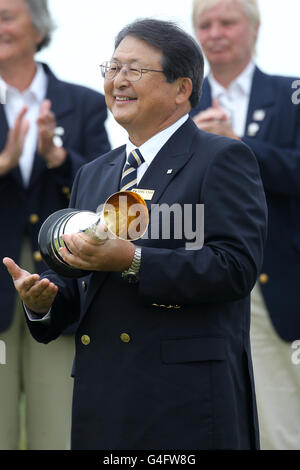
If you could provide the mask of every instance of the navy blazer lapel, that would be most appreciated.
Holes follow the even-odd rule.
[[[200,106],[201,110],[204,110],[212,106],[212,102],[211,87],[208,80],[207,76],[204,80],[202,88],[202,94],[200,100]]]
[[[267,127],[269,120],[270,110],[276,101],[276,97],[273,90],[272,83],[269,79],[268,75],[264,74],[261,70],[256,67],[254,73],[250,95],[245,131],[245,135],[252,137],[251,136],[251,125],[256,124],[256,133],[252,136],[254,137],[258,135]]]
[[[46,98],[50,100],[52,104],[52,108],[54,111],[57,119],[63,115],[71,111],[74,107],[70,90],[65,87],[63,82],[57,79],[50,69],[46,64],[42,64],[48,78],[48,85],[47,89]]]
[[[189,118],[171,137],[157,154],[138,185],[138,188],[154,190],[154,193],[151,201],[147,204],[150,211],[151,209],[151,204],[155,204],[158,202],[167,186],[181,169],[187,162],[191,156],[190,151],[191,140],[197,131],[197,128],[191,119]]]
[[[103,175],[101,179],[101,183],[99,186],[99,195],[101,199],[104,203],[112,194],[119,191],[122,172],[126,159],[126,146],[123,146],[113,151],[110,159],[105,162],[103,170]]]
[[[203,82],[201,96],[199,101],[196,107],[191,110],[189,114],[192,117],[196,116],[198,113],[212,106],[212,102],[211,89],[207,76]]]

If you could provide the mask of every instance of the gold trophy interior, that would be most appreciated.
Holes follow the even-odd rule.
[[[86,233],[103,242],[108,238],[118,238],[130,241],[138,240],[144,235],[147,230],[149,222],[149,215],[146,203],[142,196],[132,191],[119,191],[109,197],[98,212],[94,212],[86,210],[67,209],[63,209],[54,213],[48,217],[40,229],[38,243],[43,259],[50,268],[65,277],[79,277],[89,274],[87,271],[79,270],[67,264],[60,255],[59,251],[61,247],[65,247],[69,249],[63,238],[64,234]]]
[[[149,221],[149,216],[147,206],[143,198],[137,193],[130,191],[121,191],[113,194],[107,199],[96,223],[84,230],[84,232],[92,235],[101,240],[101,235],[97,234],[97,226],[103,223],[107,229],[108,233],[108,237],[114,237],[130,241],[138,240],[144,235],[148,227]],[[104,235],[104,239],[108,238]]]

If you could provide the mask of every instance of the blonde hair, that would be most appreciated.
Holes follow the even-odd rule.
[[[257,0],[237,0],[243,8],[245,13],[248,18],[250,26],[254,29],[260,24],[260,14]],[[192,15],[194,28],[195,27],[199,18],[204,10],[214,7],[223,0],[194,0],[193,9],[193,13]]]

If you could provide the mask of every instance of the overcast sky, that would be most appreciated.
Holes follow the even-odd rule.
[[[59,78],[88,86],[103,93],[103,81],[100,75],[99,65],[102,61],[110,59],[113,49],[114,39],[119,30],[126,24],[138,18],[145,17],[150,17],[175,21],[188,32],[193,35],[191,17],[193,0],[127,0],[126,2],[119,0],[104,1],[100,0],[49,0],[50,9],[57,26],[51,45],[37,56],[38,60],[45,60]],[[259,0],[262,21],[257,48],[257,63],[264,72],[285,75],[300,76],[300,49],[299,45],[300,9],[300,0]],[[107,126],[112,146],[115,147],[124,143],[126,138],[126,132],[109,116]]]

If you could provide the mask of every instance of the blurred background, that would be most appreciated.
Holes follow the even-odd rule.
[[[128,23],[138,18],[147,17],[174,21],[194,37],[191,18],[193,1],[153,0],[149,2],[138,0],[114,0],[103,2],[99,0],[49,0],[50,9],[57,26],[53,39],[49,47],[38,54],[37,59],[46,61],[53,71],[61,79],[88,86],[99,91],[103,92],[103,82],[100,72],[99,64],[105,60],[109,60],[113,52],[114,39],[119,30]],[[300,76],[300,46],[299,37],[300,15],[300,0],[259,0],[262,22],[257,47],[257,64],[264,72],[283,75]],[[126,133],[113,119],[110,113],[107,122],[107,127],[112,147],[116,147],[126,142]]]

